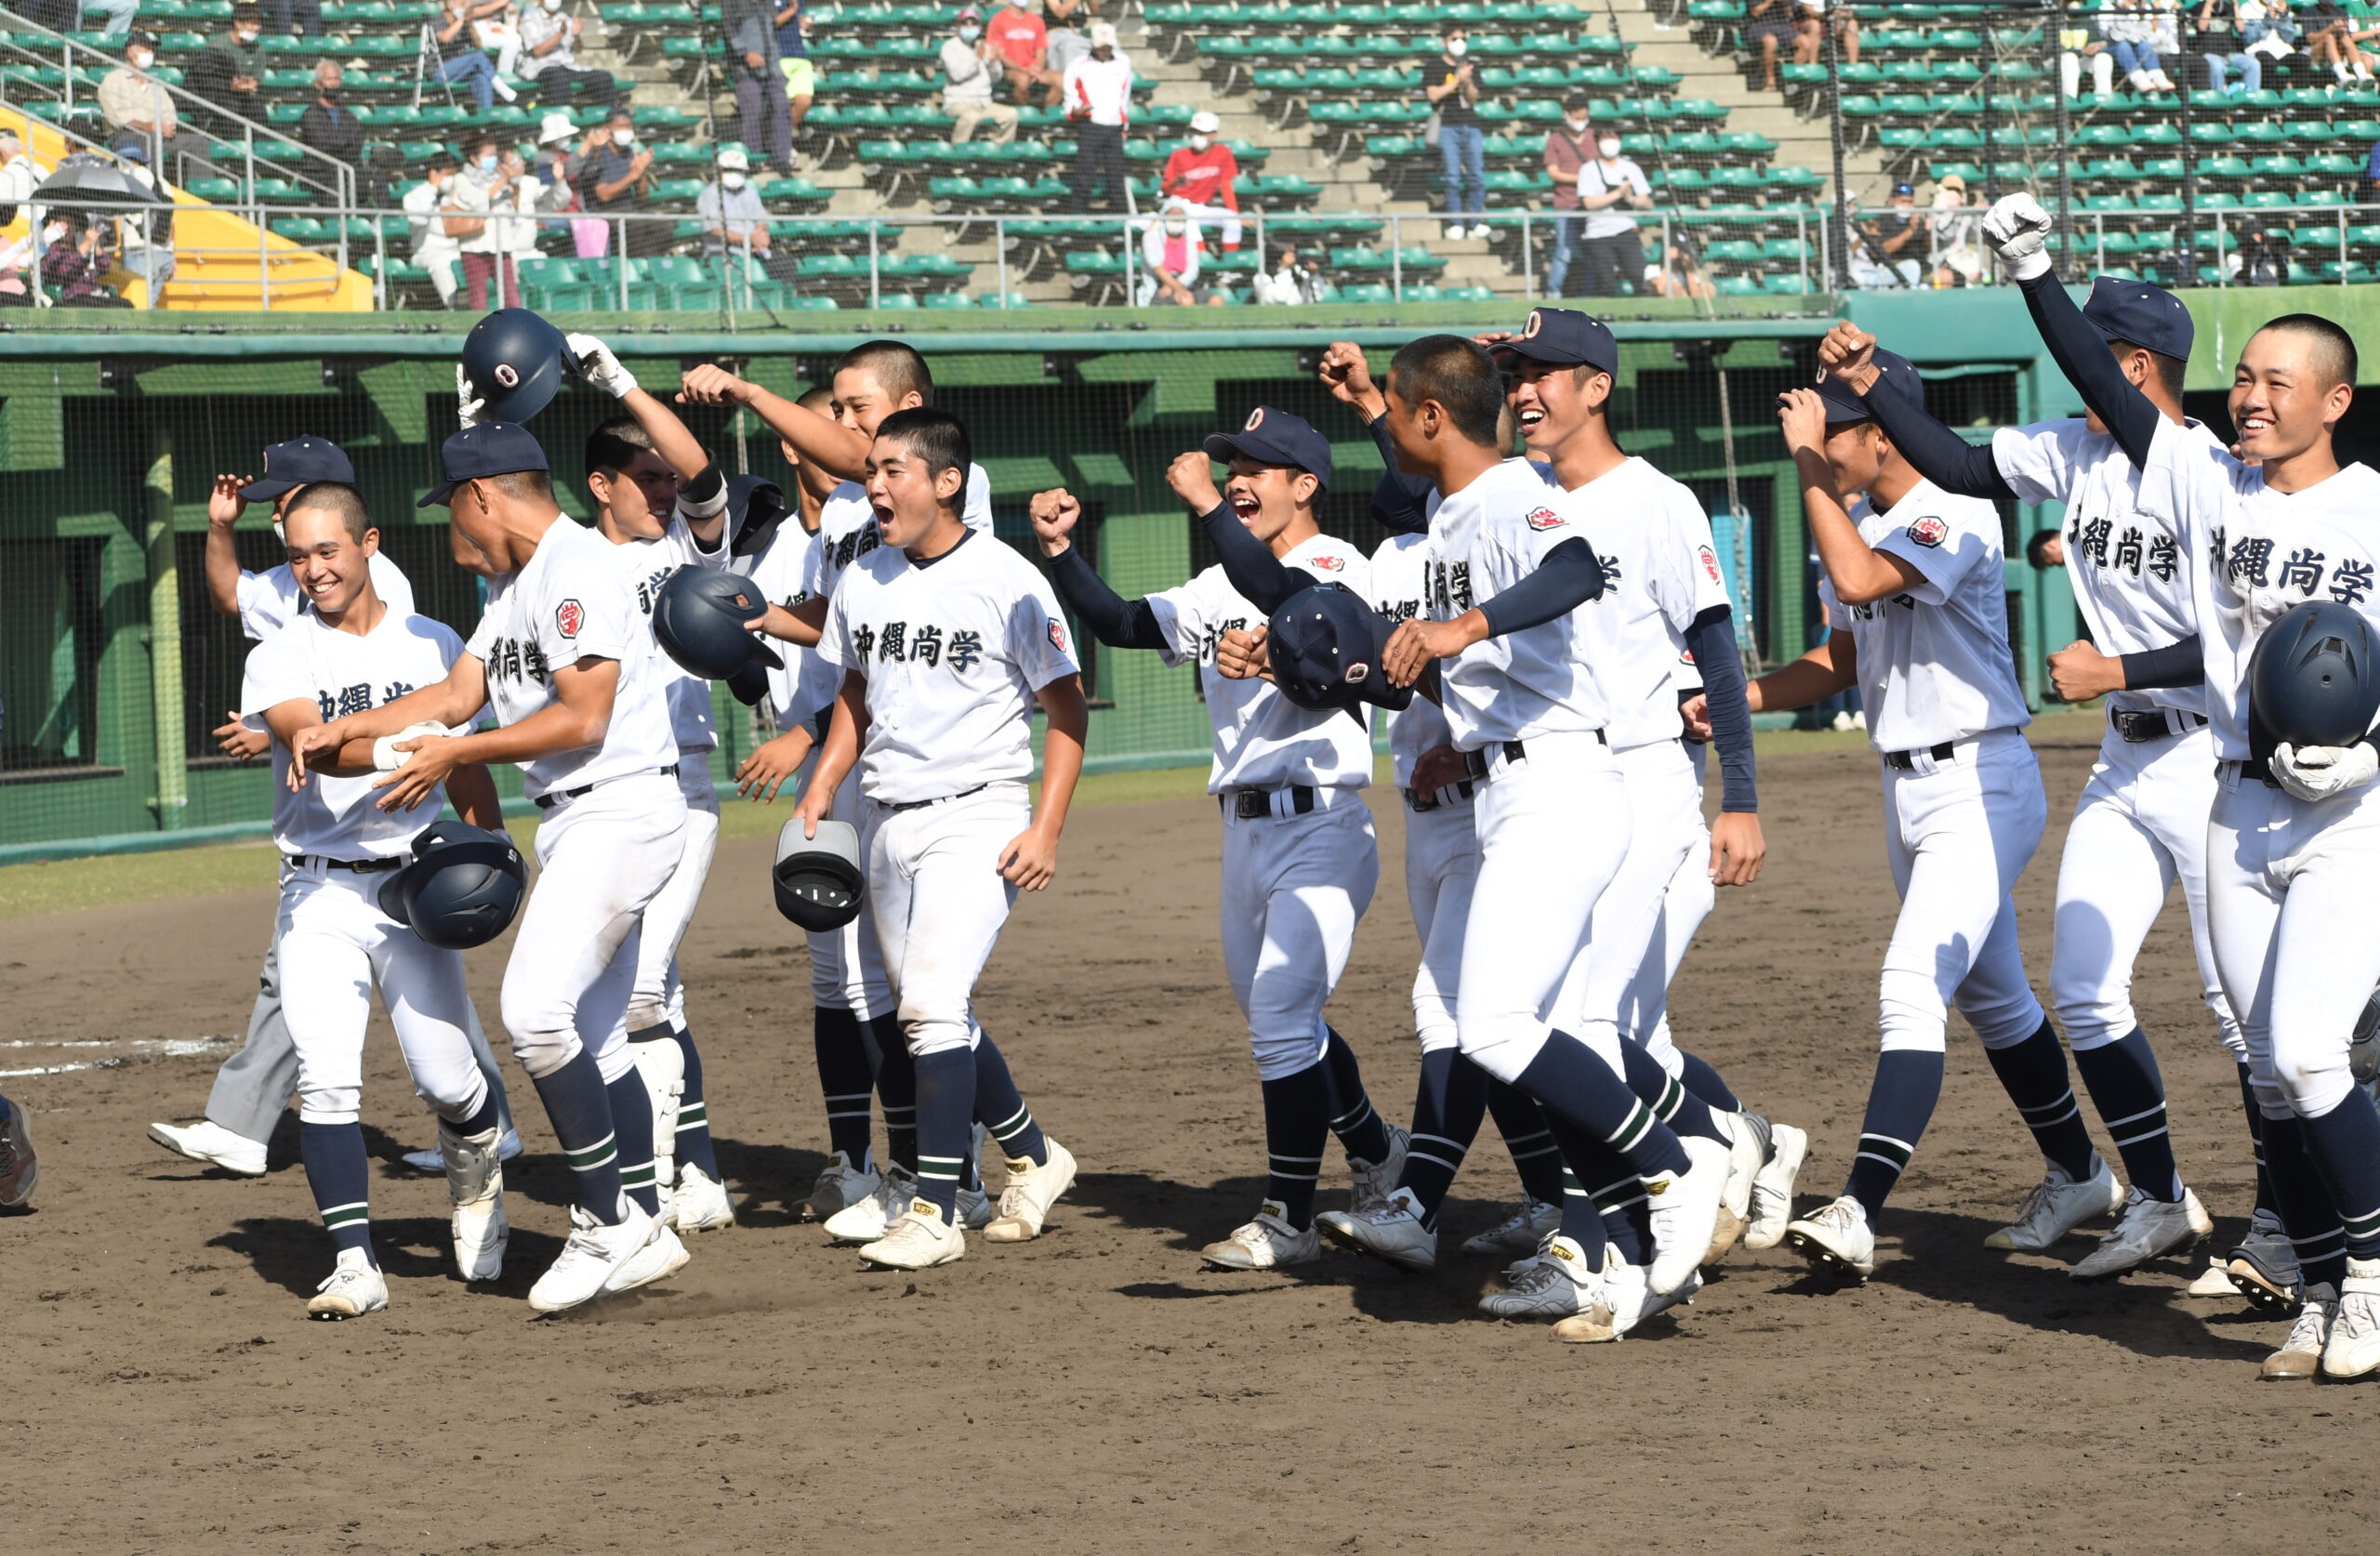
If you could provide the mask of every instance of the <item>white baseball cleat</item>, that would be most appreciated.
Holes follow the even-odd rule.
[[[855,1167],[845,1154],[839,1151],[830,1154],[803,1207],[802,1220],[824,1220],[874,1193],[881,1184],[882,1176],[872,1165],[866,1167]]]
[[[1077,1164],[1069,1150],[1045,1134],[1045,1162],[1036,1165],[1028,1157],[1007,1160],[1008,1180],[998,1202],[998,1214],[983,1228],[986,1241],[1011,1243],[1031,1240],[1040,1234],[1051,1206],[1075,1181]]]
[[[178,1155],[242,1176],[263,1176],[267,1170],[267,1143],[252,1141],[207,1119],[190,1125],[153,1123],[147,1127],[149,1138]],[[438,1170],[434,1152],[431,1170]]]
[[[1673,1307],[1689,1303],[1703,1285],[1699,1270],[1685,1284],[1667,1295],[1654,1295],[1647,1286],[1644,1271],[1624,1259],[1616,1248],[1607,1247],[1601,1284],[1595,1302],[1586,1312],[1554,1325],[1554,1337],[1564,1343],[1594,1343],[1619,1340],[1647,1319]]]
[[[2350,1259],[2334,1321],[2321,1354],[2321,1376],[2341,1381],[2360,1378],[2380,1369],[2380,1259]]]
[[[1559,1230],[1562,1207],[1526,1196],[1518,1207],[1496,1225],[1466,1240],[1460,1247],[1462,1254],[1473,1258],[1532,1253],[1542,1245],[1546,1237]]]
[[[2260,1367],[2259,1381],[2302,1381],[2310,1379],[2322,1368],[2340,1306],[2340,1296],[2329,1284],[2307,1287],[2303,1302],[2281,1347],[2268,1356]]]
[[[1216,1268],[1250,1271],[1266,1270],[1310,1262],[1319,1258],[1320,1239],[1316,1228],[1297,1231],[1287,1222],[1283,1205],[1266,1200],[1251,1220],[1236,1228],[1223,1239],[1207,1246],[1199,1251],[1203,1261]]]
[[[1770,1127],[1770,1154],[1753,1180],[1749,1222],[1742,1240],[1747,1249],[1763,1250],[1774,1247],[1782,1241],[1790,1220],[1796,1180],[1808,1149],[1808,1135],[1797,1127],[1773,1122]]]
[[[1332,1218],[1317,1218],[1317,1226],[1334,1244],[1383,1259],[1403,1269],[1423,1272],[1433,1271],[1436,1263],[1436,1233],[1423,1223],[1423,1211],[1413,1190],[1399,1186],[1378,1203]]]
[[[733,1207],[725,1186],[691,1163],[681,1165],[665,1213],[665,1221],[679,1232],[687,1233],[726,1229],[735,1225]]]
[[[1680,1142],[1690,1163],[1687,1172],[1666,1174],[1646,1183],[1654,1246],[1646,1274],[1650,1288],[1659,1295],[1673,1291],[1694,1274],[1711,1246],[1727,1175],[1730,1148],[1719,1141],[1681,1136]]]
[[[624,1194],[620,1198],[623,1218],[615,1224],[601,1223],[584,1207],[574,1206],[570,1213],[572,1230],[558,1259],[537,1280],[527,1296],[531,1308],[539,1312],[558,1312],[580,1305],[611,1288],[610,1283],[632,1259],[666,1229]]]
[[[887,1167],[876,1192],[826,1219],[823,1226],[832,1241],[839,1244],[870,1243],[883,1236],[917,1196],[916,1178],[896,1164]]]
[[[2154,1259],[2192,1248],[2213,1233],[2213,1221],[2192,1192],[2186,1189],[2180,1202],[2157,1201],[2136,1187],[2130,1190],[2122,1215],[2108,1236],[2069,1272],[2073,1278],[2090,1280],[2122,1275]]]
[[[2260,1210],[2254,1213],[2243,1239],[2231,1252],[2225,1268],[2235,1292],[2255,1307],[2270,1310],[2286,1310],[2300,1304],[2304,1282],[2295,1248],[2274,1213]]]
[[[625,1261],[603,1285],[602,1291],[607,1296],[654,1283],[677,1272],[690,1261],[691,1253],[672,1228],[656,1220],[656,1235]]]
[[[2034,1252],[2045,1250],[2086,1222],[2122,1209],[2126,1192],[2105,1161],[2095,1155],[2093,1174],[2077,1181],[2056,1164],[2045,1164],[2045,1177],[2030,1192],[2012,1222],[1986,1236],[1986,1246],[1994,1249]]]
[[[1729,1135],[1728,1164],[1712,1239],[1701,1263],[1715,1264],[1729,1252],[1747,1229],[1754,1180],[1766,1157],[1758,1135],[1741,1114],[1728,1115],[1717,1114]]]
[[[401,1159],[403,1165],[413,1170],[428,1175],[440,1175],[443,1170],[443,1163],[439,1150],[433,1147],[405,1154]],[[508,1129],[502,1133],[497,1151],[498,1163],[509,1162],[521,1155],[524,1148],[517,1130]]]
[[[1390,1148],[1385,1157],[1379,1163],[1368,1164],[1350,1156],[1349,1162],[1353,1184],[1350,1209],[1360,1211],[1383,1202],[1399,1182],[1409,1146],[1409,1132],[1404,1128],[1382,1120]]]
[[[1783,1241],[1796,1252],[1818,1264],[1863,1280],[1874,1272],[1874,1235],[1861,1203],[1847,1195],[1840,1197],[1808,1216],[1790,1222]]]
[[[338,1251],[335,1270],[318,1287],[317,1294],[308,1301],[308,1315],[312,1319],[338,1321],[387,1309],[388,1292],[384,1277],[363,1248],[349,1248]]]
[[[2223,1259],[2210,1257],[2206,1267],[2186,1288],[2186,1295],[2198,1298],[2216,1297],[2227,1298],[2240,1296],[2241,1290],[2231,1278]]]
[[[1588,1266],[1583,1251],[1576,1242],[1556,1232],[1546,1238],[1538,1256],[1512,1268],[1507,1289],[1486,1293],[1477,1303],[1480,1312],[1493,1317],[1510,1320],[1558,1321],[1587,1312],[1597,1299],[1601,1274]]]
[[[459,1272],[466,1282],[499,1280],[509,1237],[497,1131],[493,1127],[475,1136],[461,1136],[441,1120],[438,1152],[450,1193],[452,1241]]]
[[[919,1197],[881,1237],[860,1247],[860,1256],[870,1263],[888,1268],[912,1270],[932,1268],[962,1259],[965,1251],[964,1232],[945,1222],[938,1207]]]

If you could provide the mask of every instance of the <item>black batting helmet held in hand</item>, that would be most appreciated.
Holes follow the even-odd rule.
[[[689,673],[708,679],[727,679],[755,664],[781,668],[784,660],[750,632],[745,624],[762,615],[769,601],[750,580],[735,573],[691,565],[681,568],[664,582],[655,599],[651,616],[656,640],[671,659]]]
[[[439,948],[468,949],[486,943],[503,931],[515,917],[527,890],[527,871],[520,852],[508,835],[443,819],[425,829],[414,841],[415,859],[381,886],[377,899],[383,914],[410,928],[419,940]]]
[[[1270,619],[1267,653],[1273,676],[1281,693],[1297,705],[1317,711],[1347,710],[1355,714],[1365,701],[1397,710],[1409,705],[1413,690],[1391,685],[1381,667],[1381,656],[1394,626],[1358,597],[1339,584],[1311,586],[1283,602]]]
[[[460,364],[482,405],[481,420],[525,423],[554,400],[565,377],[578,376],[578,366],[571,356],[563,332],[534,311],[523,308],[505,308],[487,314],[468,332]]]
[[[2297,746],[2340,746],[2354,744],[2371,731],[2380,705],[2380,651],[2370,624],[2351,607],[2328,601],[2309,601],[2292,607],[2265,631],[2253,653],[2249,668],[2249,700],[2252,716],[2280,742]]]
[[[728,513],[733,537],[731,555],[738,559],[758,556],[769,548],[786,519],[794,513],[784,490],[776,483],[761,476],[745,474],[727,477]]]
[[[796,817],[781,829],[772,873],[775,904],[782,915],[805,930],[822,932],[840,929],[858,916],[864,883],[857,831],[848,822],[819,821],[814,838],[804,837],[802,821]]]

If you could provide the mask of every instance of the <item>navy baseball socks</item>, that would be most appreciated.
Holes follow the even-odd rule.
[[[359,1250],[377,1267],[370,1236],[368,1195],[368,1156],[360,1121],[342,1124],[300,1123],[301,1157],[320,1217],[337,1250]]]
[[[2119,1040],[2093,1048],[2073,1049],[2072,1062],[2123,1163],[2131,1185],[2154,1199],[2170,1203],[2181,1200],[2184,1190],[2172,1148],[2162,1073],[2143,1031],[2136,1027]]]
[[[1016,1086],[1003,1054],[987,1034],[981,1035],[975,1053],[976,1088],[973,1106],[975,1119],[983,1123],[1008,1160],[1041,1165],[1047,1162],[1047,1141]]]
[[[2047,1161],[2076,1183],[2091,1179],[2099,1164],[2069,1083],[2066,1051],[2046,1015],[2037,1030],[2022,1041],[2003,1047],[1985,1048],[1991,1066]]]
[[[853,1168],[866,1170],[870,1161],[872,1100],[874,1082],[868,1050],[859,1018],[848,1009],[819,1006],[813,1008],[813,1049],[826,1112],[830,1150],[841,1153]]]
[[[687,1025],[681,1018],[671,1023],[671,1032],[683,1055],[684,1070],[673,1154],[678,1163],[694,1166],[715,1182],[721,1180],[707,1118],[701,1059]]]
[[[1488,1103],[1488,1076],[1453,1048],[1422,1052],[1411,1127],[1398,1186],[1410,1190],[1419,1204],[1422,1226],[1435,1232],[1437,1213],[1484,1119]]]
[[[1267,1201],[1279,1207],[1279,1216],[1294,1232],[1306,1233],[1314,1223],[1316,1193],[1325,1144],[1329,1133],[1330,1096],[1325,1063],[1319,1062],[1291,1075],[1261,1082],[1268,1158]]]
[[[573,1174],[575,1202],[598,1222],[608,1227],[621,1221],[622,1173],[610,1100],[594,1056],[583,1047],[565,1065],[533,1081]]]
[[[1937,1102],[1945,1073],[1946,1056],[1941,1050],[1896,1049],[1880,1053],[1852,1166],[1843,1194],[1859,1204],[1871,1227],[1908,1164]]]
[[[2335,1291],[2346,1277],[2347,1233],[2323,1173],[2313,1156],[2307,1119],[2265,1117],[2263,1131],[2268,1175],[2282,1227],[2296,1255],[2303,1286],[2326,1286]]]
[[[1728,1144],[1732,1138],[1719,1124],[1709,1104],[1697,1093],[1671,1075],[1642,1044],[1623,1038],[1620,1044],[1625,1065],[1624,1077],[1633,1094],[1653,1110],[1654,1115],[1676,1133]]]
[[[874,1085],[886,1120],[887,1155],[892,1165],[914,1176],[917,1166],[917,1082],[914,1061],[896,1015],[873,1017],[866,1023],[879,1057]]]
[[[2238,1077],[2255,1167],[2255,1195],[2253,1213],[2259,1216],[2279,1214],[2268,1167],[2265,1136],[2265,1119],[2254,1088],[2250,1067],[2244,1060],[2237,1063]]]
[[[2360,1087],[2350,1087],[2344,1099],[2327,1113],[2297,1119],[2305,1153],[2316,1169],[2341,1225],[2346,1257],[2360,1260],[2380,1258],[2380,1111]]]
[[[957,1198],[966,1159],[973,1142],[972,1127],[977,1082],[976,1054],[971,1048],[961,1047],[912,1057],[917,1088],[917,1174],[919,1196],[936,1207],[945,1226],[957,1226]]]
[[[1490,1077],[1487,1101],[1527,1195],[1541,1204],[1559,1206],[1566,1187],[1561,1157],[1544,1116],[1535,1101],[1514,1085]]]
[[[1335,1030],[1326,1027],[1327,1042],[1321,1062],[1328,1088],[1329,1126],[1352,1161],[1376,1167],[1389,1161],[1393,1149],[1387,1128],[1369,1101],[1355,1052]]]
[[[621,1190],[648,1214],[657,1216],[660,1210],[654,1163],[654,1121],[651,1100],[642,1077],[632,1066],[628,1073],[606,1086],[612,1114]]]

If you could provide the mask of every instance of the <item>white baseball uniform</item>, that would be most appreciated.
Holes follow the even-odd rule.
[[[1406,803],[1405,872],[1409,908],[1423,948],[1412,992],[1417,1035],[1425,1053],[1457,1047],[1455,999],[1459,989],[1463,940],[1479,864],[1473,785],[1467,779],[1418,795],[1413,786],[1415,766],[1425,752],[1451,745],[1451,732],[1438,705],[1418,693],[1406,709],[1386,715],[1394,781]],[[1369,596],[1376,611],[1395,622],[1427,617],[1430,590],[1427,534],[1393,534],[1373,553],[1368,569]]]
[[[1219,563],[1177,587],[1145,597],[1165,644],[1159,655],[1170,667],[1197,664],[1214,737],[1209,791],[1219,798],[1223,822],[1221,933],[1228,977],[1247,1021],[1260,1079],[1275,1080],[1307,1070],[1320,1060],[1329,1042],[1322,1010],[1346,965],[1356,926],[1378,887],[1379,863],[1370,812],[1359,794],[1370,782],[1372,760],[1368,720],[1299,707],[1265,679],[1224,678],[1214,662],[1223,633],[1263,626],[1267,617],[1236,589]],[[1366,599],[1366,558],[1341,537],[1317,533],[1281,557],[1282,565],[1341,583]]]
[[[517,724],[556,701],[552,672],[587,657],[616,661],[619,677],[610,720],[599,742],[523,762],[524,792],[545,812],[536,841],[541,870],[524,907],[502,990],[503,1017],[516,1054],[532,1077],[540,1078],[568,1063],[583,1047],[592,1050],[607,1084],[628,1072],[625,1016],[635,977],[641,917],[681,862],[687,825],[685,802],[672,773],[677,748],[657,649],[608,541],[559,516],[519,572],[491,582],[485,612],[466,650],[485,666],[489,696],[500,725]]]
[[[242,572],[234,590],[243,634],[260,642],[303,613],[304,602],[291,568],[285,563],[261,573]],[[369,560],[369,573],[376,592],[392,613],[413,613],[415,606],[410,582],[396,563],[384,553],[376,553]]]
[[[1623,1036],[1646,1047],[1674,1077],[1684,1066],[1666,1031],[1666,987],[1685,943],[1712,905],[1699,769],[1683,743],[1682,691],[1698,683],[1686,636],[1703,612],[1729,603],[1706,515],[1691,491],[1638,457],[1633,457],[1568,494],[1595,518],[1591,535],[1604,566],[1606,593],[1581,609],[1596,675],[1610,699],[1612,755],[1628,787],[1632,821],[1624,862],[1595,903],[1587,945],[1574,961],[1559,1007],[1576,1035],[1624,1075]],[[1550,467],[1536,467],[1550,488],[1560,484]]]
[[[859,764],[867,904],[900,1019],[913,1056],[974,1046],[972,992],[1017,893],[998,871],[1000,851],[1030,825],[1031,714],[1039,690],[1078,671],[1059,607],[1039,572],[988,534],[972,530],[951,549],[919,566],[896,548],[880,546],[855,559],[834,587],[819,649],[830,664],[864,679],[868,725]]]
[[[1594,904],[1623,862],[1631,825],[1629,791],[1606,743],[1609,703],[1589,662],[1593,644],[1584,608],[1552,621],[1483,640],[1439,665],[1444,712],[1456,747],[1474,754],[1481,782],[1474,798],[1480,861],[1465,930],[1456,1009],[1461,1050],[1497,1079],[1515,1082],[1567,1013],[1555,1005],[1566,976],[1585,943]],[[1587,538],[1576,498],[1544,482],[1528,461],[1510,458],[1441,500],[1430,521],[1430,615],[1450,619],[1534,574],[1545,555],[1566,541]]]
[[[2370,932],[2367,903],[2380,852],[2380,785],[2369,785],[2312,804],[2262,782],[2250,742],[2247,671],[2258,639],[2289,608],[2312,599],[2332,600],[2380,623],[2373,581],[2380,560],[2380,474],[2359,463],[2309,488],[2285,494],[2265,486],[2260,467],[2240,464],[2204,428],[2160,425],[2139,490],[2142,507],[2176,521],[2181,549],[2194,558],[2198,620],[2206,665],[2206,705],[2220,769],[2206,845],[2210,930],[2221,983],[2241,1023],[2253,1083],[2267,1116],[2320,1117],[2338,1106],[2353,1088],[2347,1053],[2353,1024],[2380,973],[2380,939]]]
[[[419,1095],[450,1121],[468,1118],[485,1101],[487,1085],[468,1035],[473,1020],[460,953],[430,946],[380,910],[377,893],[410,858],[414,839],[442,813],[443,788],[410,811],[382,811],[374,775],[341,777],[312,773],[298,792],[288,789],[289,747],[273,741],[274,840],[283,856],[276,930],[283,1014],[298,1056],[300,1120],[315,1124],[352,1124],[359,1118],[364,1043],[376,983]],[[462,645],[443,624],[390,607],[369,635],[339,631],[308,612],[251,651],[245,667],[240,712],[250,728],[265,729],[265,711],[296,700],[314,705],[324,721],[374,707],[445,678]]]
[[[2027,982],[2011,890],[2042,838],[2046,808],[2037,761],[2021,731],[2030,720],[2016,682],[2006,631],[2003,543],[1999,515],[1988,500],[1953,495],[1922,480],[1885,511],[1862,499],[1851,509],[1861,536],[1873,549],[1914,565],[1922,579],[1911,590],[1846,608],[1822,578],[1819,592],[1832,627],[1852,635],[1872,745],[1882,757],[1888,857],[1902,905],[1879,981],[1882,1049],[1945,1052],[1948,1008],[1964,1012],[1988,1048],[2012,1047],[2039,1031],[2043,1015]]]
[[[2052,1004],[2073,1048],[2082,1052],[2122,1039],[2139,1025],[2129,994],[2138,951],[2176,879],[2183,889],[2205,998],[2226,1048],[2243,1057],[2243,1041],[2217,977],[2207,926],[2205,871],[2206,820],[2215,797],[2215,766],[2202,686],[2115,692],[2108,698],[2111,723],[2069,828],[2061,860],[2050,983]],[[2193,599],[2200,557],[2181,542],[2173,522],[2139,506],[2140,474],[2112,437],[2071,417],[1996,432],[1991,452],[2002,476],[2023,501],[2065,503],[2065,568],[2092,642],[2110,657],[2166,647],[2200,631]]]

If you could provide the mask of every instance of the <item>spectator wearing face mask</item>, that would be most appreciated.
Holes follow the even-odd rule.
[[[168,152],[172,149],[178,125],[176,105],[164,85],[148,73],[154,61],[157,40],[152,33],[133,33],[124,64],[106,73],[98,89],[101,115],[111,131],[111,147],[119,151],[126,144],[145,144],[153,136],[161,137]]]
[[[1594,157],[1581,162],[1575,183],[1581,218],[1579,260],[1585,296],[1618,296],[1625,284],[1642,283],[1646,266],[1634,220],[1627,212],[1652,206],[1649,185],[1638,165],[1622,155],[1622,144],[1618,133],[1606,130],[1596,138]]]
[[[318,64],[314,73],[315,99],[298,119],[296,138],[310,148],[351,165],[360,163],[364,138],[364,128],[352,111],[342,103],[343,72],[337,62],[326,59]]]
[[[723,148],[717,156],[718,178],[706,185],[696,199],[695,213],[703,227],[705,254],[717,255],[729,248],[764,256],[772,250],[764,206],[758,191],[748,183],[748,155],[739,145]]]
[[[582,204],[591,215],[616,217],[642,211],[653,184],[653,152],[638,143],[629,112],[625,108],[615,111],[603,136],[593,148],[578,185]],[[639,255],[661,252],[672,234],[668,223],[627,222],[627,252]]]
[[[513,222],[522,218],[509,214],[522,210],[516,159],[514,172],[507,172],[498,141],[485,137],[470,144],[468,160],[451,191],[450,207],[456,214],[446,218],[447,232],[457,239],[468,305],[472,311],[485,311],[489,306],[490,280],[500,277],[500,306],[518,306],[520,294],[513,261]]]
[[[953,143],[966,143],[982,122],[988,118],[995,126],[988,138],[993,144],[1012,141],[1019,120],[1018,109],[994,101],[994,86],[1000,69],[999,56],[991,40],[985,37],[980,9],[971,6],[961,9],[955,21],[953,35],[943,42],[938,58],[945,80],[943,106],[956,120],[950,138]]]
[[[1242,234],[1235,187],[1240,170],[1232,148],[1214,139],[1221,126],[1218,115],[1202,110],[1193,115],[1187,143],[1171,151],[1158,178],[1160,196],[1178,202],[1191,216],[1202,221],[1218,222],[1223,252],[1236,252],[1241,247]]]
[[[1554,185],[1552,202],[1554,212],[1553,244],[1546,273],[1546,296],[1556,299],[1566,296],[1565,285],[1576,257],[1575,244],[1580,207],[1580,172],[1593,156],[1589,133],[1590,99],[1575,94],[1565,102],[1563,125],[1547,132],[1542,148],[1544,167]]]
[[[218,116],[217,133],[236,138],[240,119],[261,125],[266,117],[259,80],[265,68],[261,39],[262,17],[256,6],[244,3],[234,7],[230,29],[205,46],[194,58],[187,72],[186,86],[190,91],[226,112]]]
[[[547,107],[595,107],[608,112],[619,103],[617,80],[609,72],[578,66],[575,57],[575,45],[584,32],[584,18],[563,14],[563,0],[534,0],[524,8],[520,25],[521,47],[519,72]]]
[[[1178,201],[1167,202],[1158,218],[1146,224],[1142,239],[1144,268],[1136,299],[1141,307],[1155,304],[1190,306],[1224,304],[1229,299],[1198,284],[1204,241],[1198,226]]]
[[[451,307],[459,288],[455,268],[460,253],[459,240],[445,231],[445,218],[441,214],[453,196],[459,168],[454,155],[442,152],[429,158],[425,180],[403,196],[401,203],[411,227],[413,262],[426,270],[442,303]]]
[[[105,288],[101,279],[110,269],[103,226],[90,222],[79,213],[60,213],[44,231],[49,241],[41,261],[44,283],[57,290],[57,306],[129,308],[132,303]]]
[[[1070,212],[1087,213],[1093,183],[1104,179],[1110,208],[1132,211],[1134,207],[1123,139],[1130,117],[1132,73],[1129,59],[1117,46],[1117,31],[1111,23],[1096,22],[1091,27],[1091,52],[1073,63],[1066,72],[1063,98],[1078,145],[1073,166]]]
[[[1467,28],[1451,20],[1442,27],[1442,60],[1429,72],[1436,79],[1425,81],[1424,95],[1437,120],[1447,206],[1456,218],[1445,231],[1448,239],[1488,235],[1489,228],[1483,218],[1467,231],[1461,218],[1465,213],[1484,218],[1484,128],[1475,107],[1481,88],[1476,66],[1467,59]]]

